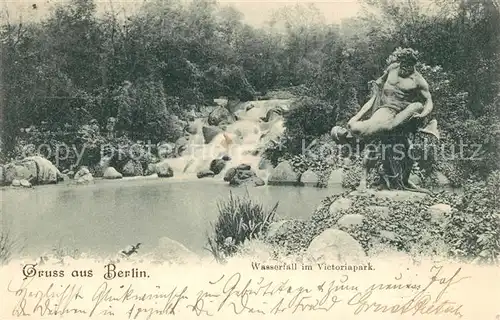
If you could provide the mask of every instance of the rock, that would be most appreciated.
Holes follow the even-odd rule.
[[[154,165],[154,172],[161,178],[169,178],[174,176],[174,173],[172,167],[169,165],[168,160],[165,160],[161,162]]]
[[[140,162],[139,161],[129,160],[125,165],[123,168],[122,173],[123,171],[123,176],[129,177],[136,176],[143,176],[144,172],[143,173],[143,168]]]
[[[319,181],[319,178],[317,174],[311,170],[310,169],[301,174],[300,179],[300,183],[305,186],[317,186]]]
[[[269,239],[280,237],[287,234],[289,232],[289,228],[293,223],[293,221],[285,220],[279,220],[281,221],[277,221],[270,224],[267,231],[266,236]]]
[[[210,166],[210,171],[211,171],[215,174],[219,174],[225,167],[226,163],[225,162],[223,159],[215,159],[211,161]]]
[[[16,187],[20,187],[21,185],[21,181],[17,179],[14,179],[11,184],[11,186]]]
[[[163,237],[159,239],[158,246],[154,250],[154,255],[157,260],[166,261],[173,263],[188,263],[193,262],[193,259],[198,259],[197,255],[191,251],[182,244],[174,240],[167,237]]]
[[[338,226],[343,227],[347,227],[358,226],[362,225],[364,218],[364,216],[360,214],[347,214],[343,216],[337,221]]]
[[[336,229],[327,229],[313,239],[308,248],[307,253],[317,260],[335,260],[341,263],[361,263],[366,260],[366,255],[360,243],[359,243],[351,236],[346,232]]]
[[[239,165],[238,165],[236,169],[239,170],[251,170],[251,165],[245,164],[241,164]]]
[[[282,119],[283,114],[283,110],[280,106],[272,108],[266,113],[266,116],[261,119],[265,122],[270,122],[274,121],[278,119]]]
[[[32,184],[27,180],[23,180],[25,179],[21,180],[20,181],[20,185],[23,187],[27,188],[31,188],[32,186]]]
[[[349,209],[350,208],[352,204],[352,200],[347,198],[339,198],[336,200],[330,205],[329,210],[330,215],[334,216],[338,214],[340,211]]]
[[[366,210],[369,211],[373,212],[373,214],[379,216],[383,218],[388,218],[390,215],[390,209],[387,207],[383,206],[379,206],[373,205],[375,206],[370,206],[366,207]]]
[[[226,161],[230,161],[231,159],[232,158],[228,155],[224,155],[223,157],[222,155],[222,160]]]
[[[254,186],[256,187],[265,185],[265,184],[264,180],[263,180],[256,175],[256,173],[250,170],[238,170],[237,168],[236,172],[231,179],[229,184],[232,186],[236,186],[247,185]]]
[[[298,174],[293,171],[293,167],[291,165],[288,161],[282,161],[277,167],[273,169],[268,179],[268,185],[298,185]]]
[[[75,175],[75,172],[71,170],[66,174],[70,179],[73,179]]]
[[[237,172],[237,168],[235,167],[234,167],[227,170],[224,177],[224,181],[225,181],[229,182]]]
[[[414,184],[418,186],[422,184],[422,182],[421,178],[417,175],[413,173],[411,173],[408,180]]]
[[[444,222],[446,220],[446,216],[450,214],[452,212],[452,208],[449,204],[436,204],[428,208],[428,213],[430,214],[431,218],[431,222],[440,224]]]
[[[385,240],[392,241],[396,241],[397,239],[396,233],[395,233],[391,231],[384,230],[380,231],[380,237]]]
[[[209,170],[202,170],[197,173],[197,177],[200,178],[210,177],[214,177],[215,173]]]
[[[208,120],[208,124],[213,126],[217,126],[224,123],[227,124],[234,122],[234,118],[230,111],[224,107],[220,106],[219,106],[213,110],[209,115]]]
[[[342,182],[343,171],[342,168],[340,168],[331,171],[328,181],[328,186],[332,187],[336,187],[341,186]]]
[[[120,179],[124,176],[122,174],[118,172],[115,168],[111,167],[108,167],[105,171],[103,175],[103,178],[106,179]]]
[[[83,184],[88,183],[93,181],[94,179],[92,175],[87,167],[81,167],[77,172],[74,177],[74,181],[75,179],[78,184]]]
[[[435,175],[437,181],[440,186],[448,186],[450,185],[450,181],[449,180],[443,173],[438,171]]]
[[[203,126],[202,130],[204,138],[205,143],[207,144],[211,142],[217,135],[223,132],[223,130],[218,127],[212,126]]]
[[[26,180],[30,181],[34,184],[54,184],[60,181],[62,176],[59,170],[48,160],[40,156],[30,156],[32,157],[27,157],[22,160],[9,163],[2,168],[2,184],[7,185],[12,184],[13,179],[22,180]]]

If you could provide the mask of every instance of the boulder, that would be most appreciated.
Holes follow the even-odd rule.
[[[215,175],[216,174],[212,171],[208,170],[202,170],[197,173],[197,177],[199,178],[214,177]]]
[[[441,203],[440,204],[436,204],[429,207],[428,209],[428,213],[429,213],[431,218],[431,222],[439,224],[443,223],[446,219],[446,216],[450,214],[452,212],[452,208],[450,205]]]
[[[268,185],[298,185],[298,174],[293,171],[293,167],[291,165],[288,161],[282,161],[277,167],[273,169],[268,179]]]
[[[319,181],[319,178],[317,174],[311,170],[310,169],[301,174],[300,179],[300,183],[305,186],[317,186]]]
[[[337,225],[340,227],[347,227],[358,226],[362,225],[364,218],[364,216],[360,214],[347,214],[343,216],[337,221]]]
[[[228,155],[223,155],[221,159],[224,161],[230,161],[231,159],[232,158]]]
[[[277,106],[278,107],[274,107],[268,110],[265,117],[261,118],[264,122],[270,122],[274,121],[278,119],[282,119],[283,114],[283,110],[281,107]]]
[[[217,126],[224,123],[225,124],[229,124],[233,122],[234,122],[234,118],[230,111],[224,107],[220,106],[216,108],[209,114],[208,119],[208,124],[212,126]]]
[[[153,169],[156,174],[161,178],[167,178],[175,176],[172,168],[169,164],[167,160],[165,160],[161,162],[154,165]]]
[[[198,259],[198,256],[187,248],[182,244],[174,240],[167,237],[163,237],[159,239],[158,245],[153,251],[155,259],[164,262],[169,262],[173,264],[183,263],[182,264],[188,263],[192,263],[193,261]]]
[[[14,179],[11,184],[11,186],[16,187],[20,187],[21,185],[21,180],[15,179]]]
[[[307,249],[307,253],[315,259],[318,260],[334,260],[340,263],[363,263],[366,259],[366,255],[360,243],[359,243],[351,236],[346,232],[336,229],[327,229],[314,238]]]
[[[184,131],[190,134],[197,134],[199,129],[195,122],[190,122],[185,126]]]
[[[397,240],[397,236],[395,232],[385,230],[381,230],[383,231],[380,231],[380,237],[383,239],[387,241],[395,241]]]
[[[211,142],[217,135],[223,132],[223,131],[221,128],[213,126],[203,126],[202,130],[205,143],[207,144]]]
[[[328,181],[328,186],[331,187],[338,187],[342,185],[343,168],[339,168],[331,171]]]
[[[68,171],[66,175],[67,175],[68,178],[73,179],[75,175],[75,172],[71,170],[69,171]]]
[[[344,197],[336,199],[331,205],[330,204],[329,211],[330,215],[335,216],[341,211],[343,210],[347,210],[351,207],[352,203],[352,200],[347,198],[342,198]]]
[[[223,159],[215,159],[211,161],[210,166],[210,171],[211,171],[215,174],[219,174],[225,167],[226,163]]]
[[[48,160],[40,156],[31,156],[18,161],[11,162],[3,167],[2,171],[2,184],[7,185],[12,184],[13,179],[22,180],[26,180],[31,182],[34,184],[54,184],[62,180],[62,175],[58,169]]]
[[[83,184],[92,182],[94,179],[92,175],[87,167],[81,167],[77,172],[74,177],[74,180],[79,184]]]
[[[129,160],[125,165],[123,168],[122,173],[123,171],[123,176],[130,177],[137,176],[141,176],[144,174],[142,165],[139,161]]]
[[[286,235],[289,231],[292,224],[291,221],[287,220],[279,220],[281,221],[277,221],[270,224],[267,231],[266,236],[269,239],[271,239],[279,237]]]
[[[104,171],[103,178],[106,179],[120,179],[124,176],[122,174],[118,172],[115,168],[111,167],[109,167]]]
[[[31,188],[32,186],[32,185],[29,181],[25,180],[21,180],[20,183],[21,186],[27,188]]]
[[[224,181],[229,182],[237,172],[237,168],[235,167],[234,167],[227,170],[224,177]]]
[[[264,180],[263,180],[257,176],[255,172],[251,170],[242,170],[236,169],[236,174],[233,175],[229,182],[230,186],[239,186],[243,185],[250,186],[254,186],[256,187],[265,185],[265,184]]]
[[[241,164],[239,165],[238,165],[236,169],[239,170],[251,170],[251,165],[245,164]]]

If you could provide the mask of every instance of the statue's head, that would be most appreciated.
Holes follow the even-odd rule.
[[[399,63],[401,68],[406,70],[407,69],[413,69],[418,62],[418,58],[419,52],[411,48],[405,48],[397,47],[387,60],[387,64]]]

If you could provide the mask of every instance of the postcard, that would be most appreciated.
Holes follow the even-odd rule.
[[[189,0],[25,0],[4,2],[1,10],[0,127],[0,319],[194,319],[452,319],[500,319],[500,166],[500,3],[496,0],[329,0],[325,1]]]

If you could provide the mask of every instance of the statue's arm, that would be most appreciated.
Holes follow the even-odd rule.
[[[419,76],[418,79],[418,86],[420,87],[420,91],[425,100],[423,111],[419,114],[415,115],[414,118],[423,118],[430,114],[433,109],[433,102],[432,97],[429,90],[429,86],[426,80],[421,76]]]

